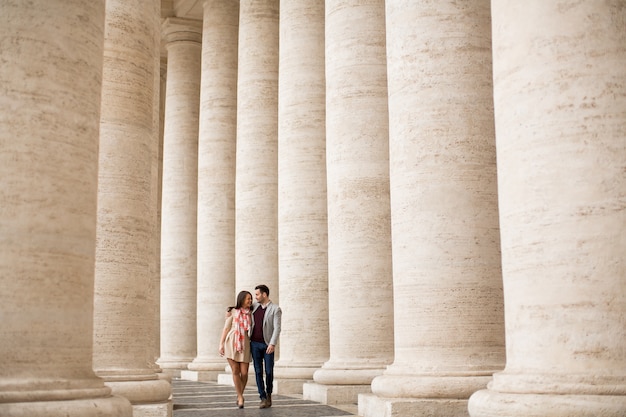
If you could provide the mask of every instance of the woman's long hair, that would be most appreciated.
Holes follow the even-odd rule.
[[[239,292],[238,296],[237,297],[236,306],[229,306],[227,310],[229,312],[233,309],[239,309],[243,307],[245,300],[249,294],[252,298],[252,296],[250,292],[244,290],[244,291]]]

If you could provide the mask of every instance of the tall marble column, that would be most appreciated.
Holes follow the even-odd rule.
[[[389,185],[387,87],[385,45],[384,1],[326,0],[326,102],[328,218],[328,249],[330,358],[314,375],[314,383],[305,384],[303,391],[304,397],[326,403],[356,401],[358,393],[369,392],[371,381],[393,360],[393,309]]]
[[[372,395],[359,397],[359,414],[368,417],[411,416],[467,416],[467,398],[475,391],[486,385],[492,373],[504,367],[504,331],[497,200],[496,160],[491,73],[490,0],[469,2],[388,0],[386,4],[390,131],[390,181],[391,185],[395,322],[395,355],[393,364],[372,382]]]
[[[197,240],[197,196],[198,144],[202,25],[201,21],[176,18],[167,18],[163,24],[163,34],[167,52],[167,79],[163,149],[162,213],[161,234],[161,355],[158,362],[164,372],[178,376],[196,356],[196,304]]]
[[[242,0],[240,6],[238,60],[237,134],[236,167],[236,291],[245,290],[253,292],[256,285],[264,283],[270,288],[270,297],[274,302],[278,302],[277,193],[277,140],[278,72],[279,0]]]
[[[291,315],[283,323],[281,335],[281,356],[276,365],[275,375],[281,393],[302,393],[302,384],[311,379],[315,370],[323,365],[329,355],[328,312],[327,222],[325,132],[324,0],[282,0],[280,7],[280,52],[279,73],[278,195],[279,271],[282,308],[286,311],[306,311],[306,314]]]
[[[198,171],[198,225],[197,340],[198,355],[182,374],[185,379],[196,380],[217,380],[217,374],[225,370],[226,360],[217,353],[223,326],[226,307],[233,304],[235,289],[235,172],[237,92],[237,53],[239,2],[235,0],[206,0],[204,6],[200,108]]]
[[[171,416],[171,386],[167,381],[158,379],[155,372],[153,350],[154,330],[154,285],[153,278],[155,253],[153,239],[156,210],[152,196],[152,176],[153,154],[158,138],[154,123],[155,82],[158,76],[155,58],[160,54],[154,39],[161,32],[156,19],[158,0],[144,0],[133,3],[122,0],[107,0],[105,32],[98,174],[98,210],[96,240],[94,318],[94,345],[93,364],[97,375],[103,378],[116,394],[126,397],[133,405],[133,416]]]
[[[494,376],[487,389],[476,393],[470,398],[469,411],[472,417],[513,416],[537,417],[626,416],[626,241],[626,45],[626,8],[623,1],[555,2],[532,1],[528,4],[498,0],[493,2],[494,90],[502,243],[507,355],[506,369]]]
[[[96,227],[98,144],[105,8],[104,1],[83,0],[65,1],[46,0],[34,2],[3,2],[0,6],[0,92],[0,318],[0,414],[4,417],[40,415],[77,417],[132,416],[132,409],[127,399],[111,395],[111,390],[92,371],[94,258]]]

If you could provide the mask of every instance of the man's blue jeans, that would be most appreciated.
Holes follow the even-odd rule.
[[[268,395],[271,395],[273,390],[273,379],[274,357],[274,353],[270,354],[266,354],[267,344],[264,343],[251,341],[251,355],[252,355],[255,372],[257,387],[261,400],[266,399]],[[265,366],[265,385],[263,376]]]

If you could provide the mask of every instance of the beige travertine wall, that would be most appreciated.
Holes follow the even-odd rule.
[[[236,293],[244,289],[254,294],[254,286],[265,283],[270,289],[270,298],[275,302],[279,301],[278,274],[277,211],[277,154],[278,48],[279,0],[249,0],[240,4],[238,55],[236,179],[236,223],[235,227],[236,253]]]
[[[239,5],[237,1],[210,0],[204,3],[202,58],[198,161],[198,278],[197,291],[198,355],[188,367],[195,373],[189,378],[216,380],[217,374],[225,368],[226,360],[217,353],[223,326],[226,307],[234,304],[235,280],[235,174],[237,91],[237,52]]]
[[[557,3],[534,1],[523,6],[515,1],[493,1],[494,89],[502,243],[502,258],[507,336],[507,361],[505,371],[495,374],[488,389],[474,394],[470,401],[470,413],[473,417],[490,416],[622,416],[626,414],[626,324],[624,310],[626,303],[625,279],[626,227],[626,82],[626,6],[623,1]]]
[[[327,217],[325,147],[324,4],[324,0],[282,0],[280,7],[280,43],[278,129],[278,190],[279,282],[281,294],[281,307],[286,313],[282,328],[280,358],[276,365],[275,373],[280,394],[291,392],[302,393],[302,383],[312,378],[313,372],[327,360],[329,355],[328,315]]]
[[[390,170],[394,275],[395,359],[383,375],[372,382],[373,396],[359,397],[359,413],[365,416],[416,415],[467,415],[467,399],[475,391],[486,386],[491,373],[504,367],[504,333],[498,221],[495,146],[491,78],[491,49],[489,1],[432,3],[391,0],[386,3],[390,130]]]
[[[156,209],[152,183],[155,148],[158,144],[158,131],[154,122],[155,101],[158,97],[154,91],[160,76],[157,65],[159,50],[154,38],[160,31],[155,0],[146,0],[131,5],[124,1],[108,0],[106,10],[102,98],[100,125],[98,193],[98,211],[96,241],[94,320],[94,346],[93,365],[97,375],[103,378],[115,394],[128,398],[134,406],[133,416],[167,416],[172,414],[170,397],[172,388],[166,380],[159,380],[155,372],[154,351],[146,347],[153,346],[155,295],[153,280],[155,251],[154,240]],[[120,180],[120,172],[124,172],[124,180]]]
[[[95,248],[99,119],[105,8],[104,1],[76,0],[39,2],[36,6],[22,2],[3,2],[0,17],[0,92],[0,318],[0,415],[8,417],[29,415],[74,416],[131,416],[132,410],[127,399],[111,396],[111,391],[92,371],[94,258]]]
[[[202,22],[188,19],[168,18],[163,24],[163,34],[168,56],[163,153],[161,273],[161,356],[158,361],[163,370],[178,375],[196,356],[197,349],[196,338],[197,211],[198,163],[198,127],[200,87]]]
[[[307,384],[304,394],[306,398],[327,401],[329,389],[345,391],[345,399],[356,400],[357,393],[369,391],[369,385],[373,377],[380,374],[393,357],[393,305],[390,222],[388,144],[387,88],[385,50],[384,1],[365,2],[337,0],[326,2],[325,16],[326,28],[326,129],[328,214],[328,253],[330,358],[314,375],[315,384]]]

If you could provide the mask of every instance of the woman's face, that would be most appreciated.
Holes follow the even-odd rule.
[[[251,294],[247,294],[244,301],[243,306],[245,308],[250,308],[252,304],[252,298]]]

